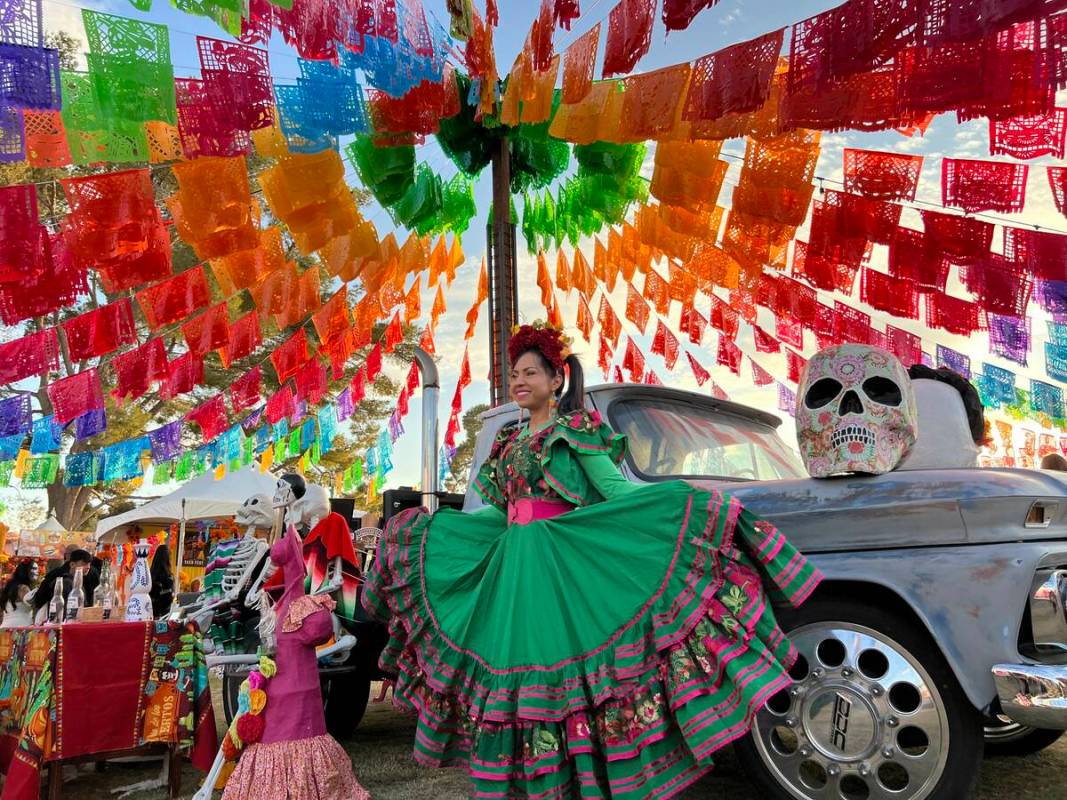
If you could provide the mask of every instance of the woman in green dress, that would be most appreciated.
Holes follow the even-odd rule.
[[[755,518],[726,493],[699,490],[680,480],[637,486],[618,472],[627,442],[584,406],[581,366],[558,331],[539,325],[519,328],[509,343],[511,394],[526,418],[502,430],[473,485],[488,505],[475,513],[410,511],[389,521],[364,591],[364,604],[373,615],[389,620],[390,641],[381,659],[384,670],[396,674],[395,703],[418,716],[414,755],[429,766],[467,765],[475,798],[656,798],[676,796],[711,769],[715,752],[746,732],[762,703],[786,686],[795,651],[775,621],[770,601],[799,605],[815,589],[820,576],[772,525]]]

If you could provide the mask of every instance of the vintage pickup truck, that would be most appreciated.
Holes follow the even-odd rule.
[[[793,670],[794,686],[772,698],[758,716],[753,732],[737,744],[738,755],[761,797],[779,800],[926,800],[964,800],[974,788],[983,751],[1023,755],[1053,744],[1067,728],[1067,480],[1059,473],[1014,469],[898,470],[884,475],[812,479],[776,430],[782,422],[774,415],[695,393],[654,386],[615,384],[589,388],[586,402],[629,439],[630,451],[621,469],[636,482],[681,479],[725,489],[780,528],[824,572],[825,581],[799,612],[781,611],[778,616],[802,654]],[[344,665],[326,670],[328,716],[337,735],[349,733],[361,719],[385,635],[383,627],[368,620],[357,624],[355,646]],[[421,495],[410,491],[408,504],[433,508],[450,500],[437,493],[437,369],[430,356],[417,351],[423,386]],[[512,404],[485,413],[471,469],[477,472],[499,430],[519,415]],[[482,505],[470,490],[462,501],[467,511]],[[403,505],[388,504],[384,519]],[[229,691],[228,716],[237,694]],[[231,688],[245,677],[235,672]]]
[[[732,402],[657,386],[615,384],[589,388],[586,402],[629,439],[630,451],[621,469],[638,483],[679,478],[728,490],[760,515],[776,524],[823,572],[826,580],[800,612],[779,614],[802,655],[793,670],[794,686],[769,700],[751,733],[737,748],[746,771],[766,798],[874,798],[960,800],[971,795],[986,739],[986,749],[1023,755],[1053,743],[1067,726],[1067,480],[1058,473],[1016,469],[956,469],[892,472],[886,475],[812,479],[778,434],[779,418]],[[514,405],[489,410],[477,441],[473,470],[486,458],[497,430],[518,416]],[[473,510],[482,502],[469,490],[464,509]]]

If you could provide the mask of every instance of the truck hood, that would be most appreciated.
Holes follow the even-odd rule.
[[[1067,474],[1021,469],[902,470],[879,476],[846,476],[828,479],[806,479],[760,482],[727,482],[693,481],[696,485],[726,490],[741,500],[748,509],[778,526],[804,552],[977,544],[1036,539],[1067,539]],[[1048,526],[1028,529],[1024,522],[1034,502],[1045,503]]]

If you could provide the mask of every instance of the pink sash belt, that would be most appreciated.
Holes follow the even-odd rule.
[[[508,525],[525,525],[537,520],[551,519],[572,510],[573,506],[565,501],[557,501],[538,498],[521,497],[508,505]]]

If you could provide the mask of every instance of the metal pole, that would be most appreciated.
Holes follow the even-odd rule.
[[[439,386],[439,377],[437,368],[431,356],[421,348],[415,347],[415,359],[421,374],[422,388],[422,429],[421,454],[422,472],[421,483],[423,504],[430,513],[436,512],[438,505],[438,473],[437,458]]]
[[[492,158],[493,192],[493,221],[489,246],[490,260],[490,338],[492,363],[491,399],[494,406],[509,401],[507,342],[517,317],[514,223],[511,219],[510,154],[508,138],[501,137]]]
[[[184,556],[184,544],[186,529],[186,498],[182,498],[181,503],[181,514],[179,532],[179,540],[177,545],[176,572],[174,579],[174,586],[172,602],[172,608],[178,608],[178,597],[181,590],[181,574],[183,566]]]

